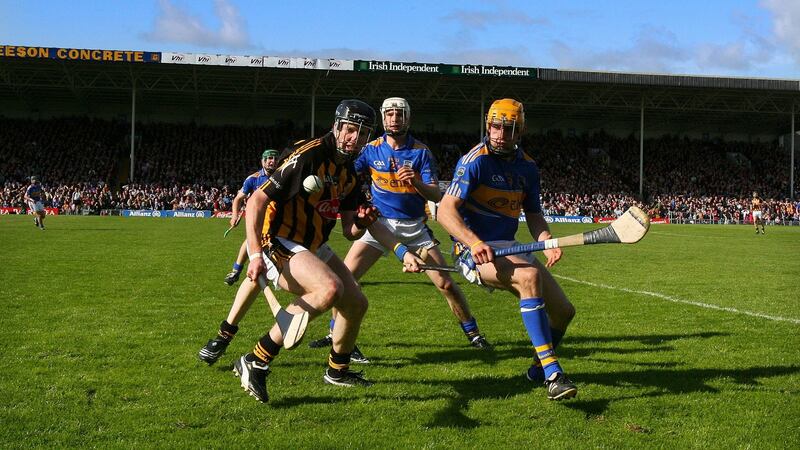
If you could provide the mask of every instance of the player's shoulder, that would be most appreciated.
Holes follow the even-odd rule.
[[[529,153],[524,151],[525,150],[520,150],[520,157],[521,161],[523,161],[527,163],[531,163],[535,165],[536,165],[536,161],[535,160]]]
[[[309,158],[313,157],[313,155],[318,153],[325,148],[326,145],[322,138],[314,138],[316,139],[311,139],[299,141],[294,145],[291,148],[281,162],[281,163],[291,159],[294,160]]]
[[[475,146],[465,154],[461,157],[461,164],[466,165],[476,163],[480,161],[484,157],[489,155],[489,151],[484,143],[480,143]]]
[[[260,171],[257,171],[252,173],[245,179],[254,179],[259,177],[260,175]]]
[[[412,142],[411,143],[411,149],[416,150],[429,150],[429,149],[428,145],[414,137],[411,137]]]
[[[367,143],[365,147],[379,147],[384,141],[384,137],[380,136]]]

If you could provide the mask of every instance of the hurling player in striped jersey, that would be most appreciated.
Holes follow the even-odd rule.
[[[379,220],[400,241],[416,252],[427,264],[442,266],[447,263],[438,247],[439,243],[426,223],[427,217],[425,206],[427,201],[439,202],[442,196],[438,186],[437,171],[435,160],[429,148],[409,133],[411,110],[407,100],[396,96],[384,100],[380,109],[385,133],[377,139],[367,144],[355,162],[355,168],[359,174],[370,179],[370,190],[373,204],[381,213]],[[463,293],[447,272],[427,271],[428,276],[447,302],[470,344],[477,348],[490,348],[489,342],[481,334]],[[344,261],[347,266],[353,273],[356,280],[360,280],[366,273],[388,250],[368,232],[352,245]],[[309,344],[314,348],[331,346],[331,334]],[[351,358],[352,362],[369,363],[368,359],[356,347]],[[330,329],[334,328],[336,313],[334,309]]]

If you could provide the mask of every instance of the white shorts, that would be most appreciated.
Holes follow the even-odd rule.
[[[42,202],[40,201],[30,201],[29,203],[28,201],[29,208],[34,212],[42,212],[44,211],[44,207]]]
[[[762,217],[762,211],[752,211],[753,218],[756,219],[761,219]]]
[[[491,292],[495,289],[482,283],[478,267],[474,269],[470,269],[466,262],[467,255],[471,256],[469,248],[460,243],[456,242],[453,253],[456,259],[456,265],[460,270],[462,274],[469,282],[480,286]],[[513,240],[497,240],[495,241],[488,241],[485,243],[495,249],[502,249],[507,248],[521,244],[517,241]],[[532,252],[515,255],[533,265],[536,259]]]
[[[421,249],[429,249],[434,247],[440,243],[434,237],[432,232],[427,226],[422,218],[418,219],[392,219],[379,216],[378,221],[382,224],[401,242],[414,250]],[[362,242],[383,252],[386,255],[387,251],[368,231],[357,241]]]
[[[278,279],[280,275],[280,272],[272,258],[274,257],[266,257],[268,252],[264,249],[265,256],[263,259],[267,269],[266,276],[269,281],[277,291],[281,289],[278,285]],[[276,237],[272,239],[278,241],[282,247],[293,255],[305,251],[310,251],[302,245],[280,237]],[[326,244],[322,244],[317,250],[316,255],[322,262],[327,263],[334,254],[333,250]],[[248,250],[248,257],[249,255],[249,248]]]

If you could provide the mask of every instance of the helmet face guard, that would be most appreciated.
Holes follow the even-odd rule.
[[[352,160],[356,158],[366,144],[370,139],[375,128],[376,114],[372,107],[360,100],[343,100],[337,107],[332,131],[336,140],[336,150],[339,155],[348,160]],[[350,150],[346,150],[346,142],[342,139],[346,139],[348,134],[356,134],[355,148]],[[345,136],[341,135],[347,125],[355,126],[357,128],[348,127]]]
[[[509,156],[516,152],[518,143],[524,130],[525,123],[524,110],[523,105],[518,101],[511,99],[500,99],[492,103],[486,116],[487,142],[489,150],[494,153],[503,156]]]
[[[384,100],[380,109],[383,127],[387,135],[392,136],[402,136],[408,133],[410,125],[411,111],[410,106],[405,98],[396,97],[392,97]],[[386,116],[388,111],[394,111],[396,115],[399,115],[401,122],[397,130],[392,130]]]

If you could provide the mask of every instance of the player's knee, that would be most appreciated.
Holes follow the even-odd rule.
[[[448,276],[440,276],[433,280],[435,285],[440,291],[445,292],[449,292],[454,290],[455,285],[452,279]]]
[[[340,299],[340,300],[336,305],[338,311],[346,316],[349,320],[362,319],[366,313],[368,308],[368,300],[360,290],[348,293]]]
[[[364,317],[368,309],[369,305],[368,300],[364,294],[359,290],[353,297],[352,303],[353,305],[353,313],[359,317]]]
[[[341,281],[337,278],[329,278],[323,282],[321,287],[319,290],[319,297],[324,309],[328,309],[334,306],[334,305],[342,296],[344,289]]]
[[[534,292],[539,293],[536,295],[541,295],[540,290],[540,273],[538,268],[534,267],[525,267],[527,268],[517,270],[515,274],[516,282],[519,291],[524,292]]]

